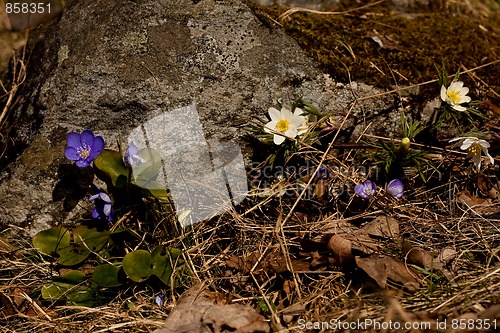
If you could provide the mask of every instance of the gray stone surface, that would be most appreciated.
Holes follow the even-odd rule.
[[[345,114],[354,97],[379,92],[370,87],[355,91],[349,86],[330,83],[293,40],[279,31],[263,25],[244,4],[236,0],[203,0],[199,1],[181,0],[81,0],[67,10],[58,22],[43,30],[32,33],[29,43],[28,76],[11,111],[10,121],[15,125],[8,134],[14,142],[23,142],[27,147],[0,172],[0,222],[25,226],[32,234],[54,224],[76,222],[91,209],[83,193],[93,177],[89,170],[76,170],[63,154],[67,132],[89,129],[104,137],[107,148],[117,148],[117,141],[124,143],[134,128],[163,113],[190,105],[196,105],[205,136],[209,140],[241,143],[242,130],[238,126],[253,116],[263,116],[280,98],[286,103],[300,97],[339,117]],[[392,101],[379,98],[365,101],[353,110],[362,117],[374,110],[388,109]],[[164,137],[172,135],[164,129]],[[244,148],[244,155],[248,158],[248,149]]]

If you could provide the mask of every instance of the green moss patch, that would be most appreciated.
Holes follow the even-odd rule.
[[[261,19],[266,22],[272,22],[271,18],[282,24],[286,33],[293,37],[306,52],[321,63],[325,71],[335,79],[345,83],[350,80],[357,80],[383,87],[389,87],[398,84],[405,85],[423,82],[437,78],[436,66],[445,66],[451,74],[456,72],[462,65],[469,69],[498,60],[500,52],[500,29],[494,22],[457,14],[448,14],[444,12],[409,14],[396,13],[385,7],[373,7],[341,15],[321,15],[303,12],[296,13],[281,21],[278,17],[289,8],[274,6],[254,8]],[[474,72],[492,89],[498,91],[500,87],[500,62]],[[354,8],[352,3],[349,8],[335,8],[336,12]],[[381,40],[383,47],[373,38]],[[488,93],[484,90],[491,99],[495,96]]]

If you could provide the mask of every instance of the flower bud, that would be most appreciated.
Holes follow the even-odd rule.
[[[402,139],[401,142],[400,146],[404,151],[408,151],[410,147],[410,143],[411,143],[409,138],[407,137],[406,137]]]

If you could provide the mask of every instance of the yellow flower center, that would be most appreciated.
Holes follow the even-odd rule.
[[[277,130],[282,133],[286,132],[289,128],[289,121],[284,119],[282,119],[277,122],[276,127]]]
[[[77,149],[77,153],[78,153],[80,157],[85,159],[86,158],[90,155],[91,149],[88,145],[83,145],[82,147]]]
[[[475,143],[471,145],[468,150],[471,155],[475,156],[480,155],[481,147],[479,144]]]
[[[453,89],[447,91],[447,98],[452,102],[456,104],[460,104],[461,98],[460,92],[457,90]]]

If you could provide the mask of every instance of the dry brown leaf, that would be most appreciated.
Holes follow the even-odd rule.
[[[13,303],[8,296],[4,295],[4,293],[0,293],[0,318],[5,319],[6,317],[14,315],[16,312],[15,308],[13,304]]]
[[[492,186],[488,193],[488,196],[493,199],[500,200],[500,182],[497,182],[496,184]]]
[[[498,207],[492,204],[492,198],[480,198],[472,196],[468,191],[461,191],[459,197],[456,199],[458,203],[465,205],[467,209],[470,209],[474,213],[481,215],[486,215],[493,214],[498,212]]]
[[[294,317],[300,316],[301,315],[306,312],[306,306],[300,303],[296,303],[286,308],[281,311],[283,319],[284,322],[288,324],[289,323],[293,321]]]
[[[458,202],[463,204],[469,207],[470,208],[478,206],[483,206],[492,204],[491,203],[491,199],[485,199],[472,196],[468,191],[463,191],[459,192]]]
[[[459,197],[457,198],[457,202],[463,204],[474,212],[478,214],[490,214],[498,212],[498,207],[492,206],[492,199],[490,198],[485,199],[472,196],[468,191],[461,191]]]
[[[325,234],[338,234],[342,235],[347,234],[354,234],[360,229],[348,221],[341,219],[326,219],[326,220],[322,222],[322,227],[321,231]]]
[[[264,263],[265,263],[265,267],[278,274],[288,271],[288,268],[285,257],[280,253],[275,252],[266,256]],[[308,271],[310,266],[309,262],[302,260],[294,259],[290,259],[291,267],[294,272],[299,271]]]
[[[419,247],[413,246],[409,240],[404,240],[402,246],[402,252],[406,259],[407,263],[412,264],[419,266],[428,270],[432,269],[434,263],[432,255],[427,251]]]
[[[500,306],[498,303],[497,305],[493,305],[490,307],[484,310],[479,316],[479,318],[484,319],[482,320],[488,319],[491,321],[497,320],[500,319]]]
[[[361,230],[371,236],[376,237],[391,238],[389,239],[396,238],[399,234],[399,222],[395,219],[391,217],[385,216],[379,216],[361,228]]]
[[[452,277],[452,273],[445,268],[446,264],[457,254],[454,250],[450,248],[446,248],[441,251],[439,255],[433,257],[430,252],[419,247],[413,246],[409,240],[403,240],[402,251],[407,263],[416,265],[421,267],[425,269],[430,272],[438,272],[445,276],[449,281]]]
[[[367,258],[356,257],[355,260],[358,267],[364,271],[383,289],[385,289],[389,286],[394,287],[393,283],[394,283],[410,291],[416,291],[421,285],[416,277],[416,273],[412,272],[410,274],[410,268],[389,256],[379,256],[377,253]]]
[[[456,257],[457,253],[456,250],[450,247],[449,247],[442,249],[438,256],[437,260],[443,264],[443,266],[447,264]]]
[[[241,256],[233,255],[228,259],[226,261],[226,265],[231,268],[236,269],[246,274],[249,273],[252,268],[259,257],[255,255],[257,253],[253,253],[248,256],[243,257]]]
[[[337,263],[334,259],[324,255],[320,255],[318,251],[313,251],[315,252],[310,252],[310,257],[311,255],[312,260],[310,264],[311,269],[316,269],[330,265],[334,265]]]
[[[352,245],[351,241],[342,237],[338,235],[334,235],[329,239],[327,246],[329,250],[330,250],[335,261],[337,266],[342,266],[340,267],[348,266],[352,264],[354,260],[354,256],[352,254]]]
[[[380,46],[380,47],[384,49],[395,50],[399,50],[398,43],[398,42],[388,36],[379,34],[376,30],[373,30],[373,34],[369,37]]]
[[[353,236],[346,236],[345,238],[351,242],[351,253],[358,255],[363,254],[372,254],[380,250],[381,246],[380,242],[375,240],[364,234]]]
[[[177,306],[169,315],[166,320],[165,325],[162,329],[158,329],[153,333],[227,333],[231,332],[240,333],[265,333],[270,332],[270,327],[266,322],[264,317],[258,314],[255,309],[247,305],[237,304],[226,304],[222,305],[214,304],[212,293],[202,289],[202,284],[198,284],[187,291],[182,295]]]
[[[478,188],[482,194],[487,194],[491,188],[491,181],[485,176],[481,173],[478,174],[477,182]]]

